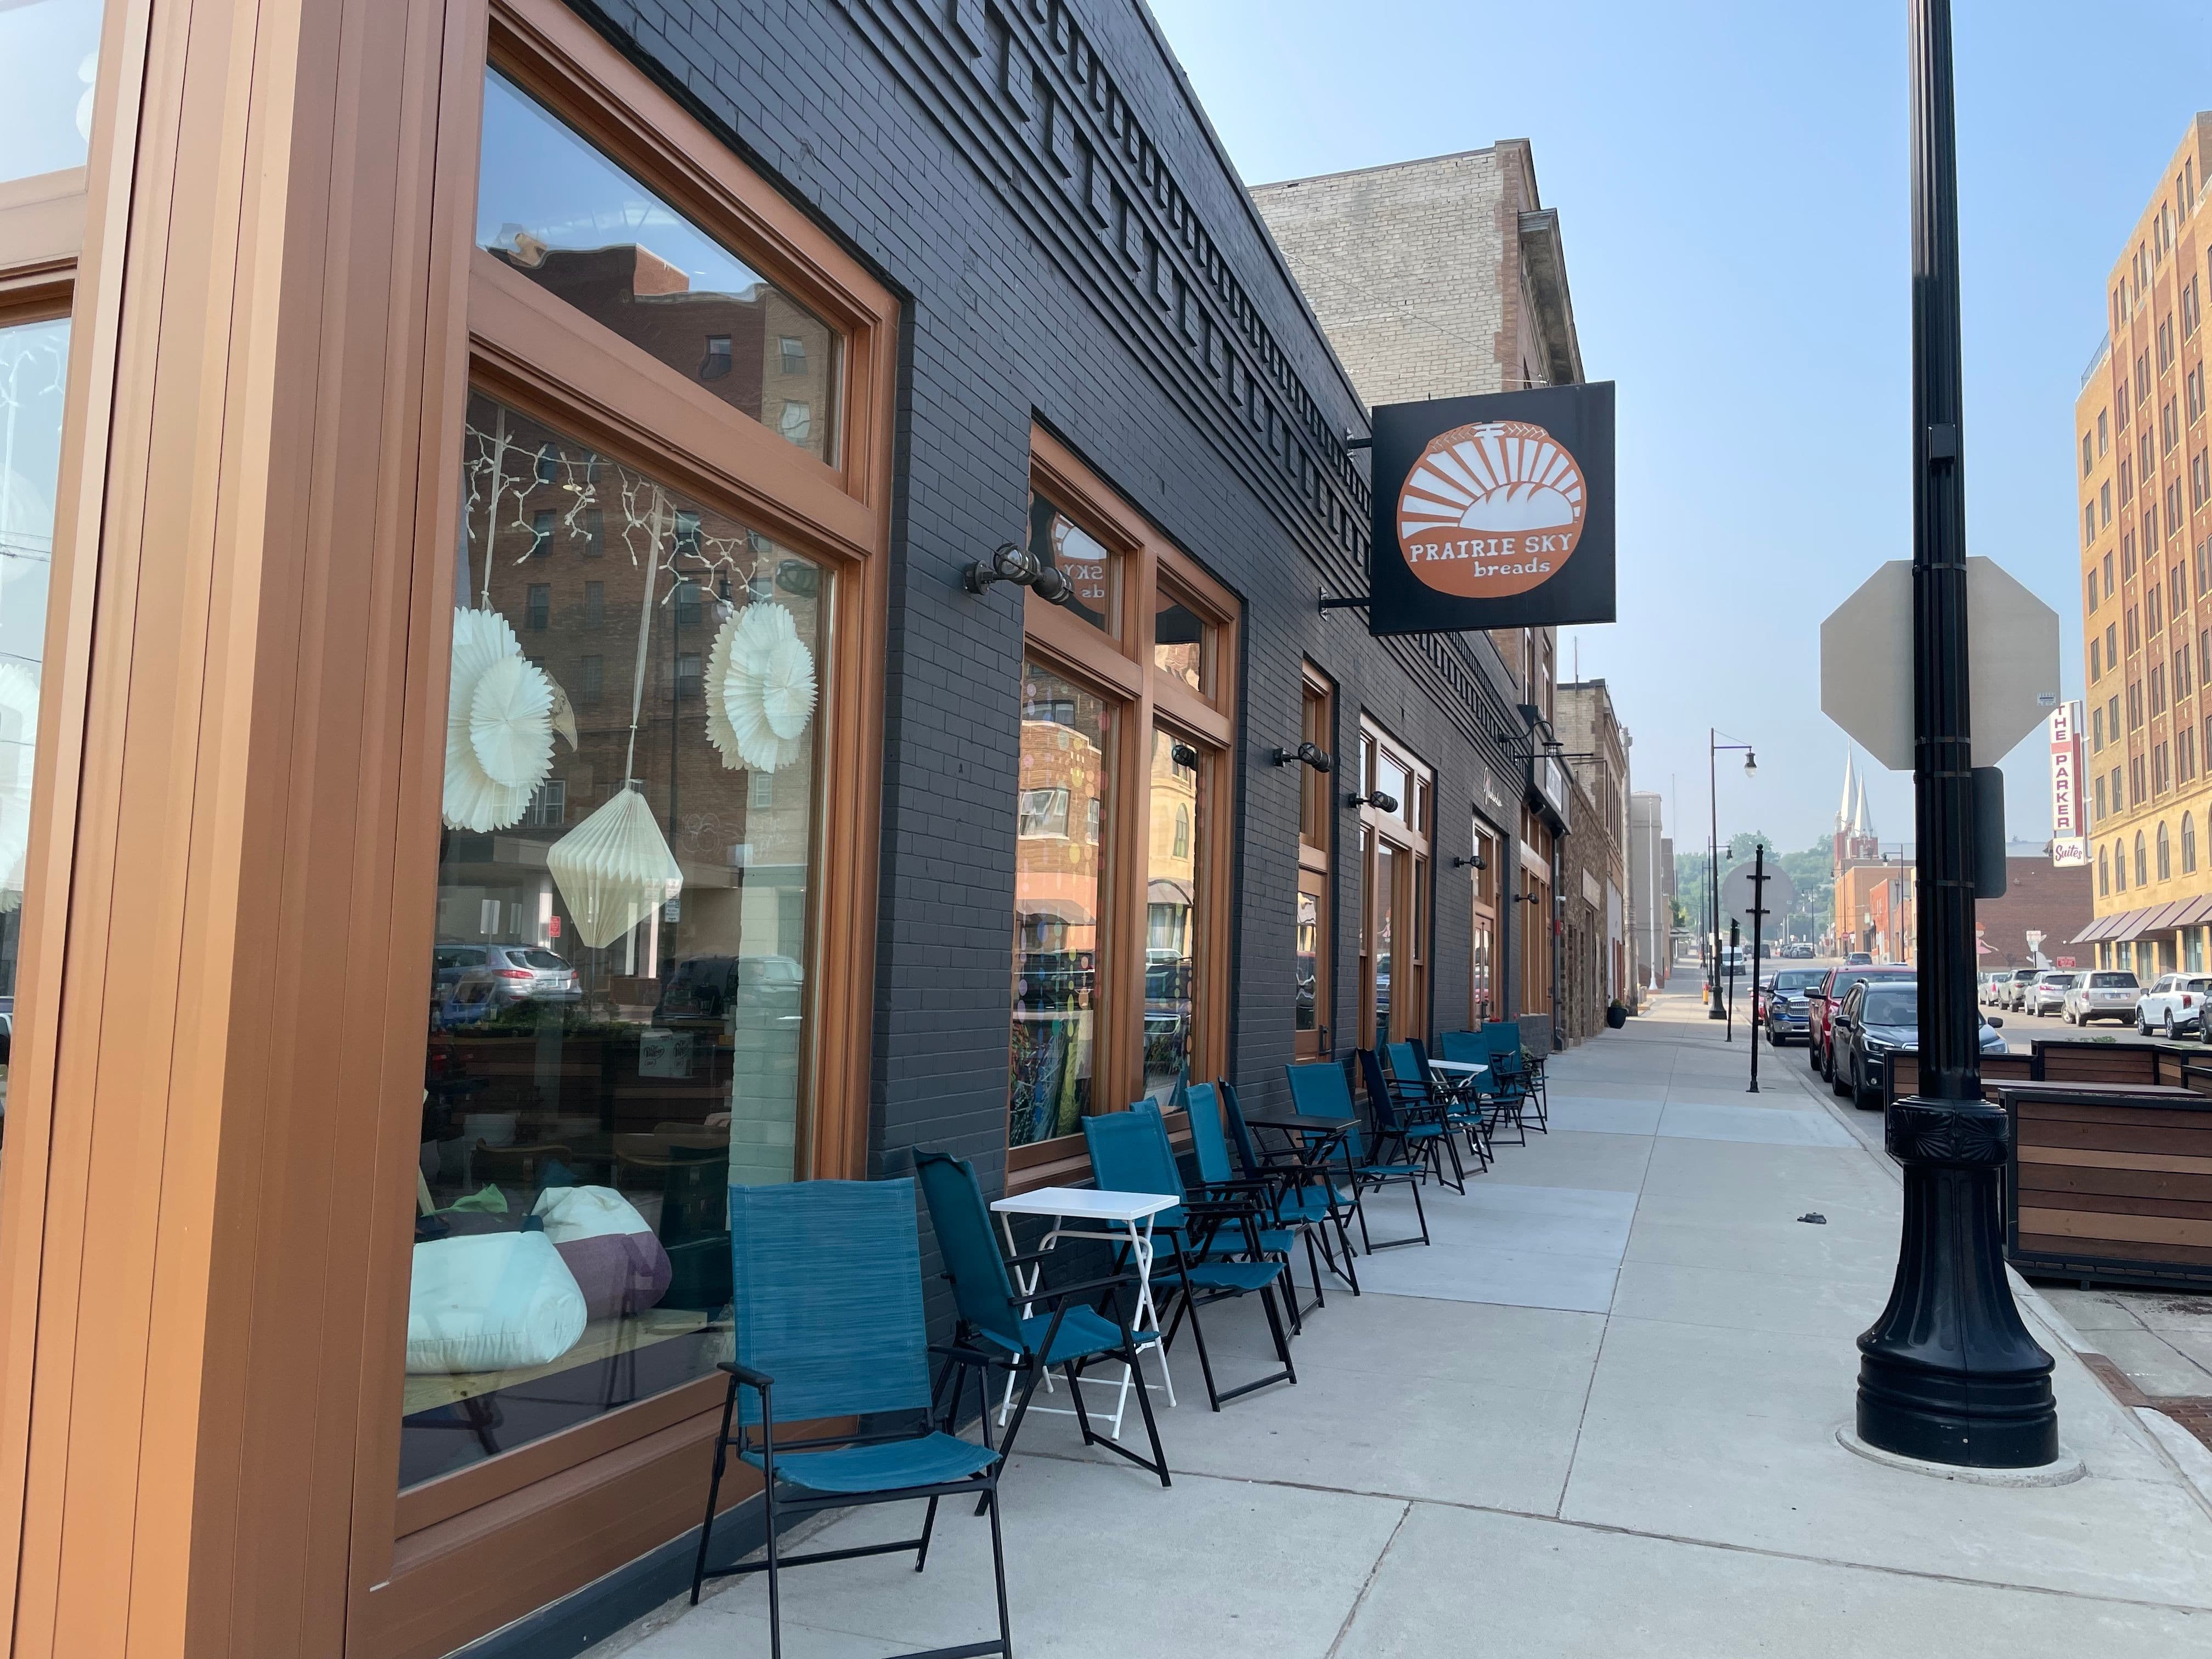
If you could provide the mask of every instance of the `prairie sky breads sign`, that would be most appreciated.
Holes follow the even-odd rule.
[[[1376,635],[1614,621],[1613,385],[1605,381],[1377,407],[1373,411],[1374,507],[1369,624]]]

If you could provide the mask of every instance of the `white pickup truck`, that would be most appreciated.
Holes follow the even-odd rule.
[[[2183,1031],[2198,1031],[2208,997],[2212,997],[2212,975],[2168,974],[2160,976],[2142,994],[2136,1003],[2136,1023],[2138,1034],[2147,1036],[2156,1031],[2170,1038]]]

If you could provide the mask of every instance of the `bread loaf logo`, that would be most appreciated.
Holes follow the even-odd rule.
[[[1525,421],[1464,425],[1434,437],[1405,482],[1398,502],[1398,538],[1407,567],[1418,580],[1439,592],[1472,599],[1520,594],[1548,580],[1561,570],[1579,541],[1588,504],[1583,473],[1571,453],[1542,427]]]

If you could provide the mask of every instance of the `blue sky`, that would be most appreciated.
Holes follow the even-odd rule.
[[[1484,0],[1150,0],[1241,173],[1252,184],[1530,139],[1544,204],[1559,211],[1587,373],[1620,383],[1620,622],[1576,631],[1583,675],[1606,677],[1633,738],[1635,786],[1668,794],[1668,828],[1682,848],[1704,843],[1706,729],[1715,724],[1759,747],[1758,779],[1723,769],[1722,834],[1759,826],[1792,848],[1826,833],[1838,797],[1845,739],[1818,709],[1818,623],[1883,560],[1910,556],[1905,6],[1555,0],[1537,7]],[[1996,559],[2060,612],[2065,690],[2079,696],[2082,675],[2071,455],[2074,397],[2103,331],[2104,278],[2195,112],[2212,106],[2212,8],[2197,0],[1957,0],[1969,549]],[[2016,836],[2049,834],[2048,769],[2039,732],[2007,760],[2008,826]],[[1911,836],[1911,779],[1872,769],[1869,796],[1884,839]]]

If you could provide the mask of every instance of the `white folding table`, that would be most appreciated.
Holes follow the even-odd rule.
[[[1063,1238],[1094,1239],[1128,1246],[1138,1273],[1138,1297],[1131,1329],[1152,1333],[1136,1347],[1156,1351],[1169,1405],[1176,1403],[1149,1278],[1154,1253],[1152,1237],[1152,1218],[1182,1201],[1174,1195],[1052,1187],[1000,1199],[989,1206],[1000,1218],[1011,1255],[1022,1254],[1012,1228],[1016,1215],[1046,1218],[1052,1223],[1038,1248],[1050,1250]],[[1119,1440],[1132,1382],[1140,1382],[1129,1367],[1117,1386],[1103,1378],[1082,1378],[1119,1387],[1111,1436]],[[1015,1269],[1019,1288],[1024,1295],[1035,1294],[1042,1274],[1038,1263]],[[1008,1375],[1000,1416],[1002,1427],[1011,1409],[1013,1378]],[[1073,1414],[1070,1410],[1033,1404],[1030,1409]],[[1048,1391],[1053,1386],[1048,1369],[1042,1378]]]

